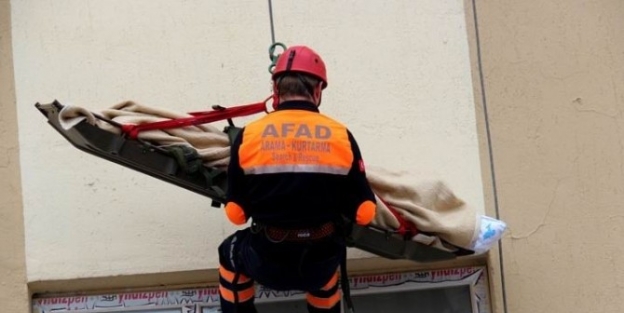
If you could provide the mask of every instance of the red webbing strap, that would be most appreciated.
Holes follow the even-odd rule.
[[[400,225],[397,231],[400,235],[408,235],[412,237],[418,234],[418,230],[416,226],[412,223],[408,222],[405,218],[396,211],[396,209],[391,206],[385,201],[379,197],[381,201],[389,210],[395,217],[398,221]]]
[[[136,139],[141,131],[160,129],[168,129],[208,123],[232,118],[245,116],[259,113],[266,112],[266,102],[268,99],[264,101],[252,104],[238,106],[227,108],[223,108],[212,111],[193,112],[189,113],[193,117],[175,119],[136,125],[130,124],[122,125],[121,127],[123,132],[127,134],[131,138]]]

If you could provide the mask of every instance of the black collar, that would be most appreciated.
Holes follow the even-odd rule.
[[[319,112],[319,111],[318,107],[311,102],[310,101],[300,100],[289,100],[291,101],[286,101],[279,104],[276,110],[278,111],[281,110],[297,109],[315,112]]]

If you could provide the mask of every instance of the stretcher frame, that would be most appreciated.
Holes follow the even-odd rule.
[[[213,207],[220,208],[225,201],[225,195],[227,183],[227,174],[225,170],[216,168],[206,168],[209,175],[198,175],[190,174],[183,170],[177,160],[171,155],[159,150],[149,143],[107,131],[90,124],[85,119],[70,128],[66,129],[60,124],[60,113],[64,106],[56,100],[48,104],[35,103],[35,107],[46,117],[49,124],[77,149],[92,155],[134,170],[209,198]],[[404,259],[422,263],[434,262],[454,259],[461,256],[472,254],[472,252],[461,248],[454,252],[439,249],[405,238],[391,231],[370,226],[361,226],[350,222],[347,226],[346,240],[349,247],[353,247],[385,258],[395,260]],[[228,132],[234,125],[225,126],[224,132]]]

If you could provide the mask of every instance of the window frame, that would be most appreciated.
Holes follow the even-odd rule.
[[[46,296],[32,298],[32,313],[69,312],[96,313],[141,313],[145,310],[178,310],[182,313],[202,313],[204,308],[219,307],[218,286],[212,284],[202,288],[189,288],[185,289],[163,288],[158,290],[144,291],[135,291],[89,295],[78,295],[54,297]],[[443,269],[359,275],[350,276],[351,297],[364,296],[370,294],[380,294],[468,286],[470,295],[473,313],[491,313],[490,292],[487,268],[483,266],[468,266]],[[256,289],[256,304],[299,301],[305,299],[305,293],[298,291],[275,291],[258,285]],[[118,302],[117,306],[102,307],[97,304],[107,301],[111,303]]]

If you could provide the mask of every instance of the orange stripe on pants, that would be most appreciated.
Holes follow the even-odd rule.
[[[238,301],[239,303],[244,302],[249,300],[255,296],[255,291],[254,287],[250,287],[246,289],[241,291],[237,291],[238,297]],[[233,303],[237,302],[236,301],[234,294],[234,292],[230,290],[223,286],[219,286],[219,289],[221,297],[227,301]]]
[[[317,295],[324,293],[310,292],[306,293],[306,299],[309,304],[314,307],[320,309],[330,309],[340,302],[341,298],[341,291],[337,287],[339,275],[337,270],[335,273],[329,280],[320,290],[326,292],[330,292],[330,290],[335,289],[335,291],[330,296],[326,297],[321,297]]]
[[[306,296],[306,299],[309,304],[317,308],[322,309],[329,309],[333,307],[339,302],[341,298],[341,294],[340,290],[336,290],[334,294],[327,298],[323,298],[314,296],[308,293]]]
[[[338,278],[338,272],[336,272],[324,287],[321,288],[321,290],[328,290],[335,286],[337,284]]]
[[[219,272],[220,276],[230,283],[234,283],[235,273],[231,271],[228,270],[222,266],[219,267]],[[235,284],[242,284],[247,282],[251,279],[243,274],[239,274],[238,280]]]

